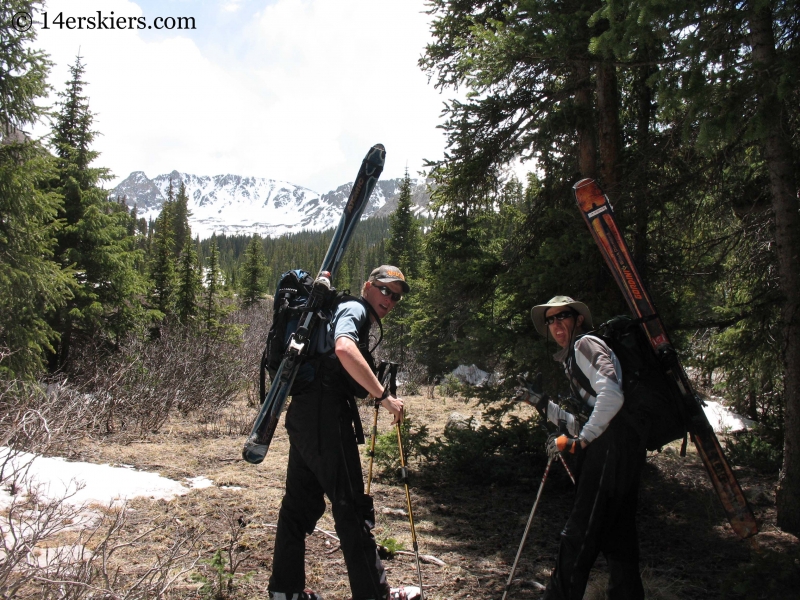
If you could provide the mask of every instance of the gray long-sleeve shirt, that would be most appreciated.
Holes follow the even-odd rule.
[[[618,358],[601,339],[587,334],[574,342],[575,358],[572,369],[579,368],[588,379],[596,395],[592,395],[575,382],[572,387],[579,390],[580,398],[591,410],[591,414],[583,426],[570,414],[550,401],[547,412],[548,420],[556,424],[561,420],[567,421],[567,430],[572,436],[577,436],[588,444],[601,435],[625,402],[622,390],[622,370]],[[559,351],[554,358],[561,363],[569,380],[574,382],[569,363],[569,353],[566,348]]]

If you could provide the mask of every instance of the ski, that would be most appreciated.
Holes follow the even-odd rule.
[[[297,330],[288,343],[286,352],[267,393],[242,452],[244,460],[253,464],[259,464],[264,460],[278,423],[279,418],[303,359],[308,353],[308,344],[320,320],[319,312],[331,294],[331,284],[339,268],[343,254],[361,217],[385,164],[385,147],[377,143],[368,152],[362,162],[341,217],[301,315]]]
[[[659,358],[682,401],[687,415],[689,432],[734,531],[743,539],[758,533],[758,527],[751,509],[725,456],[718,440],[702,408],[702,401],[695,392],[681,364],[648,292],[632,259],[627,245],[618,228],[610,202],[595,181],[587,178],[576,183],[573,188],[577,203],[588,226],[632,312],[639,319],[655,353]]]

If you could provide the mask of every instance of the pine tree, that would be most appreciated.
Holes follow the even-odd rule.
[[[175,270],[175,262],[173,250],[174,246],[174,237],[172,207],[172,203],[168,201],[164,205],[154,225],[153,244],[150,271],[150,278],[152,283],[151,298],[156,308],[165,316],[173,315],[177,282]]]
[[[397,209],[389,216],[390,225],[389,238],[386,249],[389,262],[393,265],[399,267],[407,278],[414,279],[420,275],[422,252],[420,225],[419,221],[412,211],[412,183],[407,169],[400,187]]]
[[[72,342],[104,339],[115,343],[138,322],[143,312],[137,300],[142,290],[142,282],[136,269],[137,254],[133,236],[128,234],[128,214],[124,207],[106,198],[107,194],[99,185],[110,177],[107,169],[90,167],[99,154],[90,148],[96,134],[92,129],[93,118],[84,89],[84,66],[79,55],[70,69],[70,77],[65,91],[60,93],[59,111],[53,129],[52,143],[57,157],[58,175],[54,188],[63,198],[63,216],[65,225],[58,235],[57,255],[63,266],[75,268],[75,297],[54,316],[54,323],[61,336],[57,351],[51,358],[51,367],[60,367],[68,360]]]
[[[173,219],[175,250],[175,257],[178,258],[186,245],[186,240],[191,238],[191,229],[189,223],[189,218],[192,214],[188,207],[188,198],[185,185],[181,180],[177,195],[174,201],[174,219]],[[170,179],[170,193],[172,189],[172,182]]]
[[[202,288],[200,267],[198,262],[197,243],[188,236],[185,241],[183,250],[181,254],[179,270],[177,277],[176,311],[179,321],[184,325],[191,325],[198,313],[198,301]]]
[[[219,301],[219,297],[222,286],[221,275],[219,264],[219,252],[216,240],[216,234],[211,236],[210,245],[210,254],[206,265],[205,288],[203,302],[203,325],[207,336],[214,337],[218,332],[220,327],[219,316],[220,318]]]
[[[46,77],[51,64],[43,52],[32,49],[36,34],[36,26],[23,32],[12,27],[14,16],[21,12],[37,14],[42,3],[20,0],[10,0],[0,5],[0,39],[2,43],[2,58],[0,62],[0,353],[11,352],[0,361],[0,373],[7,377],[34,378],[42,370],[44,353],[52,350],[59,334],[46,319],[47,315],[63,306],[70,299],[72,279],[68,270],[63,270],[53,260],[56,238],[60,225],[56,218],[62,204],[60,196],[44,189],[47,181],[55,176],[55,162],[40,143],[29,139],[22,130],[37,122],[43,115],[42,101],[47,95]]]
[[[254,304],[263,297],[266,291],[266,284],[268,277],[268,270],[266,266],[263,249],[263,243],[261,237],[256,234],[248,245],[245,254],[245,259],[243,264],[240,284],[241,288],[241,302],[244,307],[248,307]]]

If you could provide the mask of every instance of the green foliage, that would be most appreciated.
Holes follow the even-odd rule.
[[[333,234],[333,229],[323,231],[305,231],[276,238],[266,238],[262,240],[264,259],[268,269],[267,290],[271,294],[275,289],[281,274],[292,268],[303,268],[309,271],[317,269],[323,260]],[[371,269],[386,262],[384,249],[388,228],[388,220],[384,218],[371,218],[360,223],[343,258],[343,263],[333,283],[339,289],[358,294]],[[216,238],[220,268],[223,272],[233,272],[238,268],[253,237],[240,235],[234,236],[218,235]],[[206,261],[210,254],[211,239],[201,241],[201,259]]]
[[[755,600],[769,600],[783,597],[787,598],[795,596],[800,585],[800,556],[797,550],[783,552],[768,549],[752,553],[750,562],[742,565],[722,582],[721,589],[724,598]]]
[[[172,212],[173,204],[169,199],[164,205],[155,223],[150,266],[151,290],[151,299],[154,305],[164,316],[173,315],[177,282],[175,270],[175,261],[173,252],[174,242],[174,222]]]
[[[129,234],[130,217],[125,207],[106,198],[107,193],[100,187],[101,182],[109,178],[108,169],[90,167],[99,154],[90,147],[97,133],[91,130],[93,118],[84,89],[86,84],[83,78],[85,68],[79,56],[70,68],[71,76],[65,91],[60,93],[59,110],[53,129],[52,143],[57,156],[57,177],[53,187],[63,198],[64,225],[58,232],[57,256],[63,266],[74,269],[75,291],[73,298],[53,317],[54,327],[61,334],[56,364],[62,365],[68,360],[71,346],[74,342],[102,337],[116,344],[125,333],[131,330],[144,315],[137,297],[144,289],[136,267],[138,257],[133,236]]]
[[[241,280],[239,284],[241,291],[239,296],[244,307],[249,307],[261,300],[266,292],[266,283],[269,276],[269,272],[264,260],[263,246],[262,239],[256,234],[252,239],[245,252],[244,263],[241,269]]]
[[[521,476],[534,477],[545,461],[544,446],[547,434],[531,420],[521,420],[513,416],[507,419],[491,418],[488,423],[476,428],[450,428],[425,448],[426,461],[424,475],[429,478],[445,481],[483,485],[499,484],[504,485],[515,483]]]
[[[2,138],[14,128],[22,129],[26,125],[34,124],[46,111],[39,100],[47,95],[48,87],[46,81],[51,63],[43,51],[31,48],[36,39],[37,26],[32,26],[26,31],[21,31],[14,26],[14,17],[20,13],[39,14],[44,3],[36,0],[6,0],[0,7],[0,43],[2,47],[2,57],[0,61],[0,134]]]
[[[389,537],[378,540],[379,552],[382,559],[392,559],[397,551],[401,551],[405,549],[402,543],[393,538]]]
[[[401,467],[396,425],[391,429],[377,436],[375,446],[375,464],[385,473],[394,473]],[[406,416],[401,425],[401,431],[405,456],[407,463],[417,457],[427,455],[426,444],[429,434],[426,425],[415,428],[410,417]],[[365,453],[369,449],[365,447]]]
[[[211,559],[201,561],[208,566],[212,572],[210,577],[200,573],[195,573],[191,576],[194,580],[203,584],[198,591],[201,597],[208,600],[224,600],[231,597],[230,595],[233,590],[234,578],[234,574],[229,572],[227,563],[222,549],[217,549]]]
[[[56,235],[61,224],[56,218],[61,203],[58,195],[42,190],[42,184],[54,174],[54,163],[41,146],[33,142],[0,145],[0,346],[11,351],[0,367],[10,378],[32,378],[42,370],[44,353],[53,349],[58,333],[46,319],[46,315],[63,307],[72,297],[72,279],[70,270],[63,270],[53,261]]]
[[[199,312],[199,298],[202,288],[200,264],[198,262],[197,243],[190,236],[186,238],[180,260],[179,270],[177,278],[176,313],[181,324],[186,325],[193,323]]]
[[[768,429],[762,425],[752,430],[731,436],[725,441],[726,455],[733,464],[751,467],[765,473],[775,474],[780,470],[783,458],[783,438],[780,430]]]
[[[407,279],[415,279],[421,275],[422,248],[420,227],[420,223],[412,211],[412,193],[410,177],[407,170],[400,187],[397,207],[389,218],[389,238],[386,245],[387,261],[391,264],[398,267],[403,272]]]

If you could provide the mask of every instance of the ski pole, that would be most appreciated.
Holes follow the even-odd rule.
[[[510,574],[503,593],[502,600],[505,600],[512,584],[513,578],[532,522],[538,503],[554,457],[549,457],[538,492],[524,531]]]
[[[399,455],[401,464],[400,474],[405,490],[413,548],[416,562],[416,566],[420,590],[420,600],[424,600],[423,583],[421,572],[419,551],[414,522],[410,495],[408,471],[405,461],[402,439],[401,426],[402,422],[396,423],[396,429]],[[393,393],[396,389],[396,374],[398,366],[396,363],[391,363],[389,369],[391,374],[390,383]]]
[[[366,490],[366,495],[370,494],[371,483],[373,472],[373,467],[375,452],[375,448],[377,432],[378,415],[380,404],[380,400],[372,396],[374,407],[373,424],[371,436],[369,456],[370,458],[368,476]],[[387,378],[390,373],[387,367],[389,363],[382,361],[378,368],[378,378],[384,388],[387,384]]]

